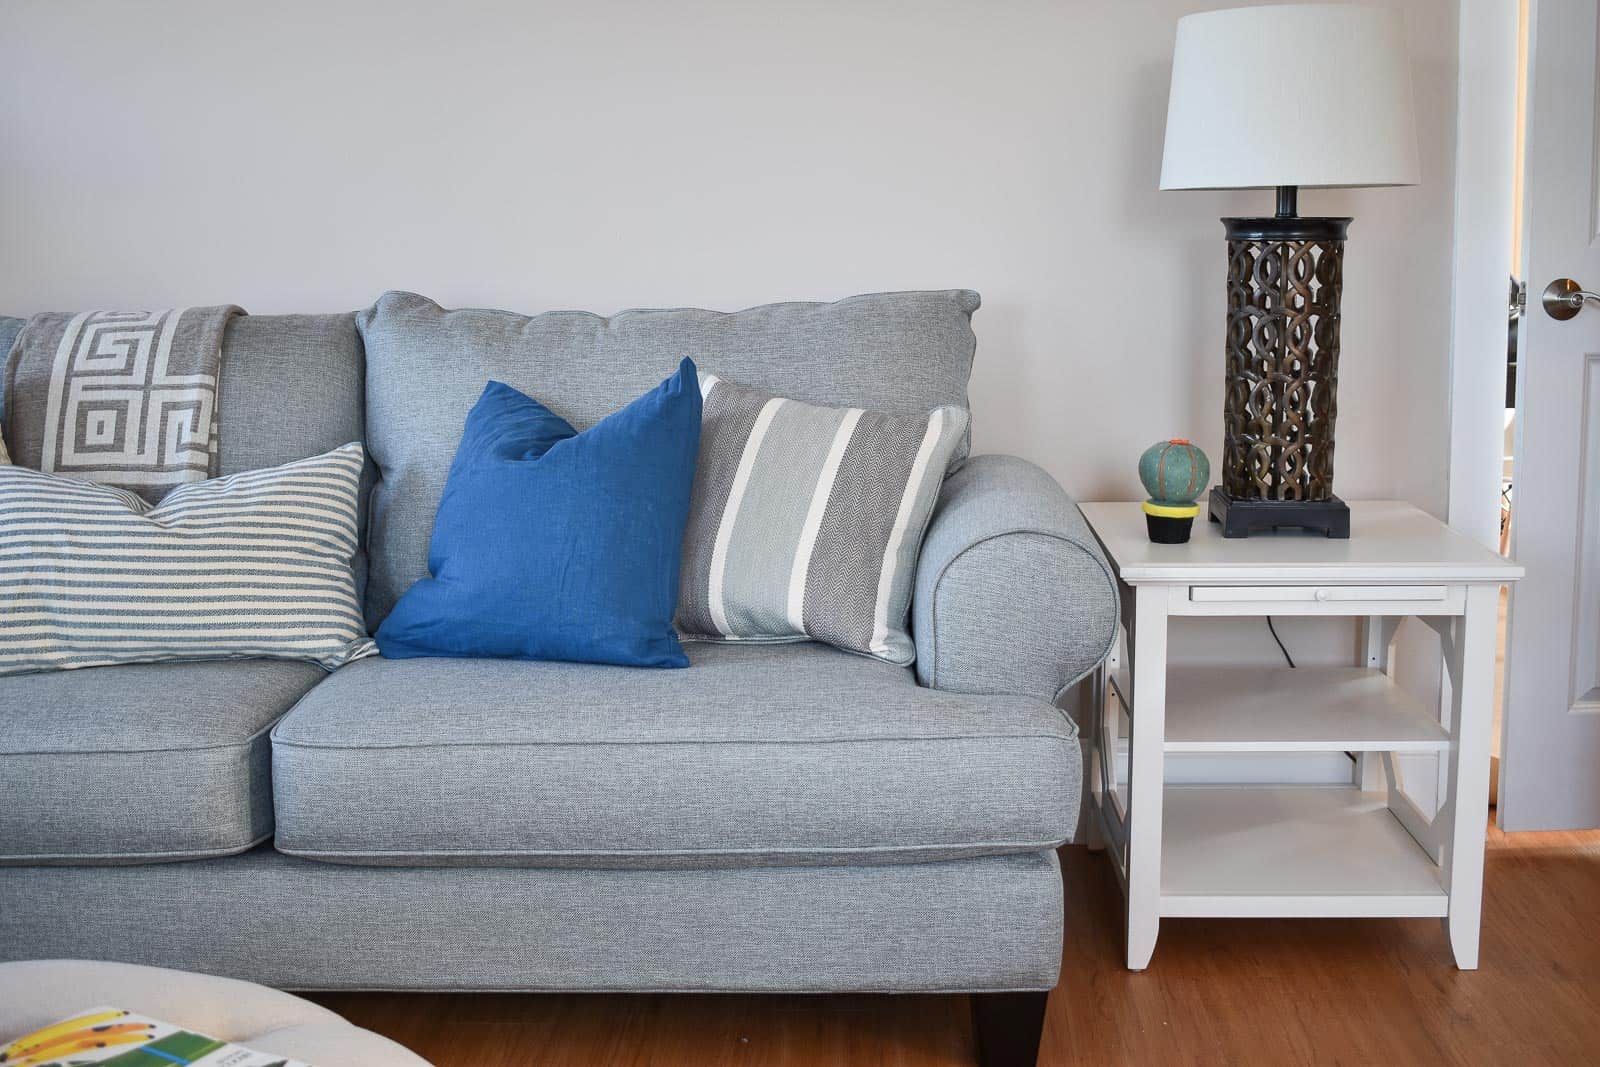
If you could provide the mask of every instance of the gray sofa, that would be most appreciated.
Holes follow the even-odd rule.
[[[126,666],[0,678],[0,958],[101,958],[220,974],[291,989],[686,991],[940,991],[1011,995],[974,998],[987,1062],[1029,1062],[1060,963],[1063,895],[1055,849],[1075,833],[1082,770],[1075,727],[1055,701],[1105,656],[1116,628],[1117,599],[1104,561],[1074,504],[1043,471],[1014,457],[977,456],[948,477],[919,562],[913,611],[914,671],[811,644],[687,646],[693,667],[678,671],[486,660],[361,660],[330,675],[300,662],[242,661]],[[227,327],[220,398],[223,473],[270,466],[364,439],[372,457],[365,557],[357,562],[373,627],[423,567],[432,516],[466,411],[490,376],[513,384],[585,427],[660,380],[684,354],[721,376],[809,401],[909,411],[966,400],[974,292],[869,295],[831,304],[778,304],[742,312],[664,311],[500,317],[478,345],[450,350],[422,337],[401,366],[367,359],[355,315],[238,317]],[[0,352],[22,323],[0,319]]]

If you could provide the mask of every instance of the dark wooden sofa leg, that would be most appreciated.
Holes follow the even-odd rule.
[[[1028,992],[973,994],[972,999],[980,1067],[1036,1067],[1049,992]]]

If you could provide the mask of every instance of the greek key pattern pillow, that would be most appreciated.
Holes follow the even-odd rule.
[[[357,548],[357,496],[364,448],[355,442],[322,455],[276,467],[178,486],[154,506],[124,490],[12,466],[0,467],[0,675],[152,661],[264,657],[310,660],[330,669],[376,651],[363,625],[351,563]]]
[[[812,639],[903,665],[916,655],[906,624],[916,561],[922,537],[951,456],[964,440],[968,414],[958,406],[939,407],[924,415],[892,415],[858,409],[813,406],[702,375],[703,417],[697,471],[684,543],[676,625],[686,640],[785,641]]]

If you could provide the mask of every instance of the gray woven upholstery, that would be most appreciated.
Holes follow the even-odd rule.
[[[1070,719],[1048,704],[1015,698],[971,698],[919,688],[908,670],[813,643],[749,646],[692,644],[690,670],[662,671],[577,664],[479,660],[372,660],[345,667],[306,697],[273,733],[278,849],[316,859],[375,864],[663,867],[909,862],[1050,848],[1072,836],[1079,797],[1079,745]]]
[[[133,665],[0,677],[0,863],[142,863],[229,854],[247,850],[272,832],[268,728],[326,673],[311,663],[244,659],[222,662]]]
[[[4,316],[0,316],[0,413],[4,412],[5,389],[7,376],[4,372],[8,354],[17,335],[26,324],[26,320],[22,318]]]
[[[95,957],[218,974],[290,989],[697,991],[966,991],[1053,988],[1059,973],[1063,916],[1061,873],[1053,851],[930,864],[678,871],[351,867],[294,859],[264,847],[242,856],[184,864],[91,868],[0,868],[0,958]]]
[[[406,293],[389,293],[357,318],[367,349],[367,411],[370,452],[382,475],[374,500],[369,551],[373,562],[367,621],[376,627],[411,583],[424,576],[433,519],[466,414],[489,379],[500,380],[538,399],[581,430],[658,384],[687,355],[702,369],[734,382],[814,404],[859,406],[892,413],[920,414],[940,405],[967,406],[967,385],[976,341],[969,321],[980,300],[974,292],[957,290],[861,295],[829,304],[784,302],[729,314],[702,310],[634,310],[607,318],[573,310],[528,317],[504,311],[442,309],[430,299]],[[953,456],[957,463],[967,452],[964,441]]]
[[[923,544],[913,602],[913,630],[917,647],[916,673],[922,684],[953,692],[1021,695],[1047,701],[1099,663],[1109,651],[1119,623],[1115,584],[1101,550],[1076,506],[1046,472],[1015,456],[976,456],[947,480]]]
[[[225,333],[219,391],[220,461],[222,474],[268,467],[319,454],[364,437],[364,353],[352,313],[329,315],[238,316],[231,320]]]

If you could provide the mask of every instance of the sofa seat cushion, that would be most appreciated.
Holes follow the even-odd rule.
[[[248,849],[272,834],[268,730],[274,721],[327,674],[314,664],[293,661],[237,660],[112,666],[0,678],[0,864],[100,864],[156,862],[234,854]]]
[[[810,643],[782,645],[691,645],[689,670],[653,671],[594,665],[481,660],[365,660],[343,668],[307,696],[273,731],[273,768],[278,850],[308,858],[359,864],[617,867],[724,867],[925,861],[1046,849],[1069,838],[1076,822],[1080,777],[1079,745],[1070,719],[1049,704],[1024,698],[957,695],[917,687],[909,670]]]

